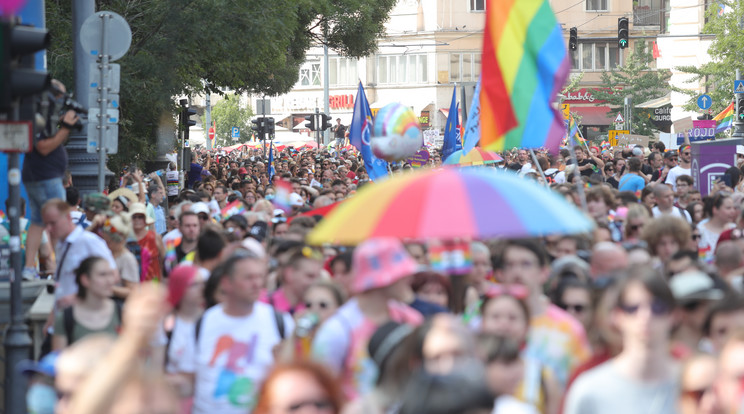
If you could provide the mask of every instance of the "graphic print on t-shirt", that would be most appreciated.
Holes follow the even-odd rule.
[[[254,362],[256,345],[259,337],[254,333],[248,342],[236,341],[231,335],[224,335],[218,338],[208,365],[213,368],[219,359],[227,358],[225,362],[218,364],[222,367],[218,376],[213,393],[213,398],[218,399],[226,396],[232,406],[246,408],[253,406],[253,397],[255,393],[253,379],[243,375],[247,367],[251,366]]]

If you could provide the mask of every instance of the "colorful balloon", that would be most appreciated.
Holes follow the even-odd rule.
[[[415,113],[408,107],[398,103],[391,103],[380,109],[374,119],[372,135],[370,144],[375,157],[391,162],[403,160],[415,154],[423,145],[423,136]]]

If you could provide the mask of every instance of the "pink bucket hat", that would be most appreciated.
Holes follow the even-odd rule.
[[[414,274],[417,269],[417,262],[409,255],[400,241],[392,238],[377,238],[366,241],[355,249],[353,256],[353,269],[355,274],[352,286],[353,293],[358,293],[389,286],[404,277]]]

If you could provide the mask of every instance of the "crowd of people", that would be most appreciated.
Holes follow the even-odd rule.
[[[469,243],[470,271],[452,276],[433,269],[427,240],[370,239],[358,246],[307,245],[306,236],[333,208],[370,183],[360,156],[354,151],[284,149],[274,154],[272,165],[260,150],[195,152],[185,189],[172,179],[175,165],[146,175],[133,166],[121,173],[120,188],[107,194],[93,193],[81,197],[70,179],[65,177],[66,198],[49,198],[34,211],[44,228],[39,247],[26,245],[30,278],[48,275],[55,280],[55,308],[49,317],[47,355],[18,369],[29,375],[28,408],[32,413],[278,413],[513,413],[570,414],[626,412],[727,414],[744,412],[744,187],[741,168],[732,167],[710,193],[702,197],[690,174],[690,146],[668,150],[658,143],[649,148],[577,147],[557,154],[517,149],[502,154],[504,161],[483,168],[509,168],[527,180],[537,180],[586,212],[597,223],[592,234],[550,235],[536,239],[482,240]],[[438,151],[432,148],[427,168],[444,168]],[[413,166],[402,162],[391,166],[390,175],[403,174]],[[284,184],[292,189],[287,198],[278,190]]]

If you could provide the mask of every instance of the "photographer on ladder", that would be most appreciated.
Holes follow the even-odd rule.
[[[84,110],[75,102],[68,98],[65,86],[57,79],[51,81],[51,88],[45,97],[48,102],[42,102],[40,109],[48,113],[46,126],[34,136],[33,149],[25,157],[22,170],[22,180],[27,192],[29,205],[31,212],[30,218],[31,222],[27,235],[25,264],[23,272],[23,279],[30,280],[38,278],[38,274],[35,264],[35,260],[40,244],[44,227],[41,214],[42,207],[46,201],[54,198],[65,199],[66,193],[62,180],[67,169],[68,163],[68,156],[64,145],[73,129],[79,130],[82,126],[75,110]],[[49,120],[54,120],[59,115],[58,124]],[[73,105],[68,104],[73,101]]]

